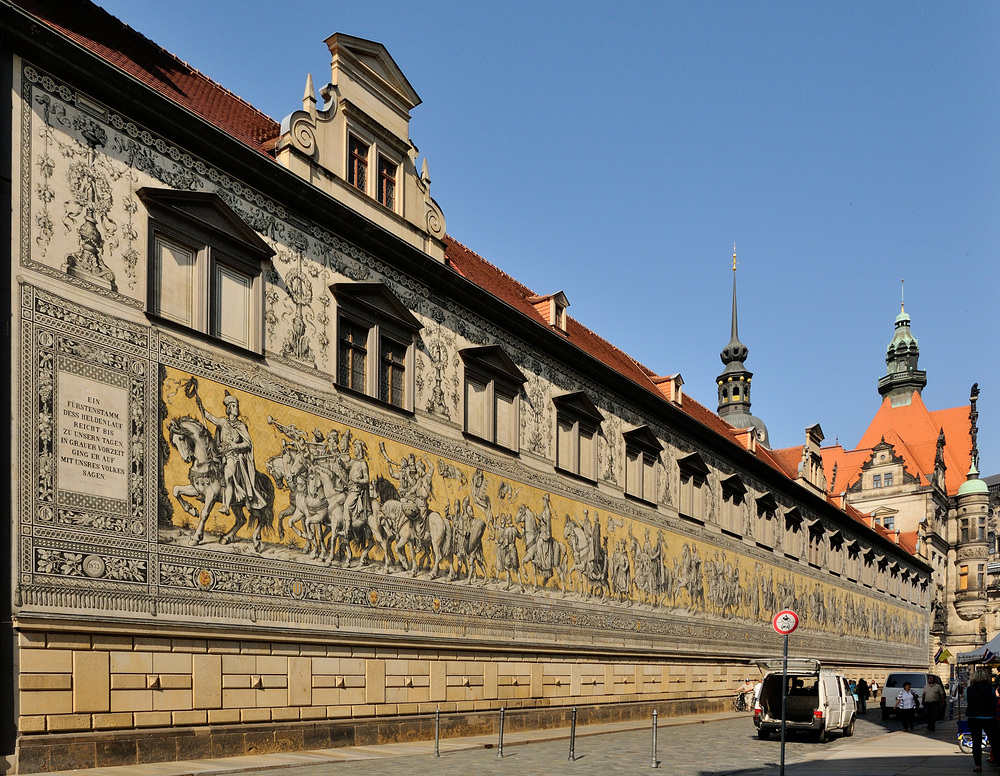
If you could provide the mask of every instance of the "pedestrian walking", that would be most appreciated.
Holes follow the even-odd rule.
[[[870,688],[866,680],[862,677],[857,683],[856,690],[858,701],[858,714],[866,714],[867,701],[870,696]]]
[[[929,675],[926,685],[922,694],[923,703],[928,732],[934,732],[936,727],[936,722],[943,707],[942,706],[945,700],[945,693],[939,677],[933,675]]]
[[[978,668],[973,675],[972,681],[965,693],[966,703],[966,712],[972,739],[974,766],[973,772],[982,772],[982,735],[984,730],[989,740],[993,760],[1000,762],[997,757],[997,727],[996,723],[997,703],[996,695],[991,683],[990,669]]]
[[[910,682],[905,682],[902,689],[898,695],[894,707],[898,711],[903,727],[903,731],[913,731],[914,717],[919,704],[918,696],[912,691]]]

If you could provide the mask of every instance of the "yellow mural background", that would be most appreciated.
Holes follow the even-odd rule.
[[[588,512],[590,520],[599,519],[609,555],[624,541],[632,580],[626,592],[605,589],[590,592],[612,605],[643,604],[666,610],[679,609],[723,617],[769,620],[773,611],[762,612],[761,595],[755,612],[751,588],[785,591],[772,604],[781,607],[790,605],[790,595],[797,603],[803,627],[872,638],[872,628],[886,628],[885,639],[903,643],[921,643],[926,618],[910,608],[885,604],[882,600],[786,570],[777,565],[745,556],[631,518],[609,513],[551,493],[552,537],[565,548],[570,566],[574,560],[563,530],[569,518],[579,524]],[[435,468],[430,509],[444,516],[448,505],[471,497],[476,468],[333,422],[327,419],[207,380],[197,379],[197,391],[207,411],[219,417],[226,415],[223,401],[227,391],[240,400],[241,415],[253,440],[256,468],[266,474],[266,460],[282,452],[285,436],[267,420],[269,416],[286,426],[293,425],[309,435],[317,428],[326,436],[332,428],[367,443],[370,479],[382,476],[396,484],[379,447],[381,443],[394,462],[412,453]],[[522,504],[536,515],[543,509],[544,490],[486,472],[493,519],[515,515]],[[658,536],[662,537],[662,562],[668,576],[674,575],[672,588],[652,597],[640,588],[634,578],[637,549],[643,547],[647,530],[654,547]],[[169,421],[185,415],[198,419],[213,433],[215,427],[203,419],[193,396],[186,396],[183,387],[192,375],[167,367],[162,396],[168,413],[160,431],[169,442]],[[189,483],[188,466],[173,447],[163,470],[167,491]],[[700,560],[704,601],[681,584],[677,571],[696,554]],[[492,586],[512,581],[497,571],[497,543],[491,539],[492,525],[483,540],[483,553]],[[216,504],[206,525],[208,533],[223,533],[233,525],[232,517],[220,514]],[[174,527],[194,531],[198,519],[182,510],[171,495]],[[275,528],[278,514],[290,505],[290,491],[275,488]],[[439,461],[463,474],[465,481],[441,477]],[[283,544],[304,549],[302,540],[289,530]],[[728,587],[729,599],[710,595],[711,585]],[[554,576],[542,588],[552,595],[562,594]],[[578,573],[572,583],[574,595],[587,595]],[[827,610],[826,622],[810,622],[810,612]],[[276,530],[263,534],[265,544],[277,544]],[[451,561],[442,561],[439,579],[446,580]],[[526,549],[523,538],[517,541],[519,562],[524,560]],[[527,571],[520,583],[533,592],[531,575]],[[475,517],[488,518],[481,507],[475,506]],[[713,574],[711,567],[717,561],[722,566]],[[250,535],[245,526],[238,538]],[[380,549],[372,557],[382,561]],[[863,614],[847,617],[852,610]]]

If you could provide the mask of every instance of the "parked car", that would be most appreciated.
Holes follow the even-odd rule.
[[[857,712],[857,706],[846,676],[832,669],[822,668],[818,660],[802,658],[788,658],[787,670],[786,731],[811,733],[819,742],[826,742],[833,731],[842,731],[844,736],[853,736]],[[764,674],[761,690],[754,709],[754,722],[760,739],[767,739],[782,729],[782,658],[774,658],[754,661]]]
[[[880,704],[883,720],[887,720],[896,714],[895,703],[900,691],[905,683],[909,681],[912,691],[920,698],[927,684],[928,674],[915,672],[898,672],[890,673],[886,679],[881,693]],[[939,711],[938,718],[943,719],[947,703],[942,703]]]

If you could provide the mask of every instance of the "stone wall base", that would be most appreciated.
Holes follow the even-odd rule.
[[[190,728],[168,728],[114,732],[95,732],[37,736],[23,735],[19,737],[14,774],[26,774],[50,771],[177,761],[428,740],[434,737],[434,715],[415,715],[408,717],[355,719],[335,721],[225,725]],[[699,713],[711,713],[725,710],[730,698],[668,700],[652,702],[601,704],[578,707],[578,726],[650,718],[655,708],[660,718]],[[570,724],[571,707],[512,709],[505,714],[505,731],[513,731],[566,727]],[[449,738],[498,733],[499,715],[497,711],[444,714],[441,719],[441,738]]]

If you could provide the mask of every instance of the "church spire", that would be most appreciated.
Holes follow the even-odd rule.
[[[769,444],[766,425],[750,413],[750,390],[752,374],[745,366],[744,362],[748,354],[748,348],[739,340],[738,331],[737,287],[736,281],[737,259],[735,243],[732,258],[733,280],[733,287],[731,321],[731,338],[720,354],[724,367],[723,373],[717,377],[718,399],[718,413],[729,424],[739,429],[750,428],[756,429],[758,438],[765,446]]]
[[[905,311],[905,301],[902,296],[902,280],[901,283],[901,310],[895,321],[895,330],[893,338],[887,346],[886,356],[887,374],[879,379],[878,390],[883,397],[888,396],[893,406],[904,406],[911,403],[913,392],[920,393],[927,382],[926,372],[918,369],[919,348],[917,339],[913,335],[910,329],[911,318]]]

